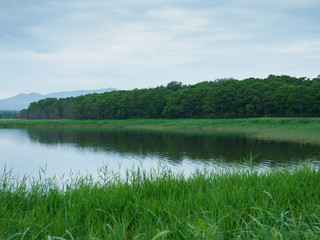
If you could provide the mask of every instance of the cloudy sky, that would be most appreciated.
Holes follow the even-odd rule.
[[[242,79],[249,77],[266,77],[270,74],[313,78],[320,74],[320,0],[115,0],[0,0],[0,99],[22,93],[38,92],[43,94],[65,90],[96,89],[112,87],[120,89],[146,88],[164,85],[173,80],[189,84],[220,78],[231,77]]]

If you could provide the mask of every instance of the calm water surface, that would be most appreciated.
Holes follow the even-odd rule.
[[[231,168],[242,166],[247,166],[249,162],[242,162],[251,155],[254,157],[253,164],[256,169],[263,171],[275,167],[280,167],[285,164],[294,165],[300,160],[310,159],[317,164],[319,163],[320,149],[319,145],[273,141],[266,141],[253,139],[243,134],[239,134],[218,132],[177,130],[173,131],[160,130],[104,129],[75,129],[61,128],[57,129],[36,128],[32,129],[0,129],[0,164],[2,168],[11,169],[15,176],[20,177],[25,175],[32,176],[37,176],[41,168],[45,170],[47,176],[70,176],[70,173],[90,174],[96,178],[98,168],[106,166],[111,170],[124,176],[126,171],[138,167],[148,170],[158,168],[159,163],[165,165],[175,172],[182,172],[186,175],[190,175],[196,169],[206,169],[215,170],[221,168]]]

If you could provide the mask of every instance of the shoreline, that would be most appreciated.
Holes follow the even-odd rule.
[[[0,129],[23,128],[115,128],[136,129],[159,130],[199,130],[199,132],[204,131],[221,131],[238,133],[248,133],[248,137],[266,140],[275,140],[320,144],[320,118],[249,118],[247,119],[136,119],[114,120],[29,120],[13,119],[15,120],[0,119]]]

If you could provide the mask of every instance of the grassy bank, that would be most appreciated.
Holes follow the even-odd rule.
[[[139,128],[162,129],[195,129],[204,130],[239,131],[248,133],[251,136],[257,138],[281,140],[299,141],[306,142],[320,143],[320,118],[252,118],[250,119],[175,119],[171,120],[165,119],[139,119],[117,120],[82,120],[0,120],[0,128],[14,128],[37,127],[114,127]]]
[[[217,175],[209,173],[197,173],[187,179],[182,176],[174,175],[167,170],[161,170],[157,173],[149,174],[142,172],[128,172],[127,179],[121,180],[107,171],[101,169],[101,183],[94,182],[90,177],[75,178],[63,185],[63,191],[54,180],[43,180],[32,181],[31,187],[27,187],[25,181],[13,181],[8,172],[2,175],[0,190],[0,239],[320,239],[320,171],[306,166],[292,170],[274,170],[270,172],[259,174],[250,170]]]

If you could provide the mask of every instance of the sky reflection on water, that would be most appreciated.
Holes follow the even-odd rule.
[[[25,175],[37,176],[41,168],[45,170],[47,177],[62,176],[68,177],[72,172],[84,175],[91,174],[95,179],[98,175],[97,171],[99,167],[108,166],[109,170],[118,173],[124,178],[127,171],[138,167],[147,171],[158,168],[159,164],[166,166],[174,172],[183,172],[187,177],[197,169],[201,171],[205,168],[212,170],[227,169],[231,170],[236,167],[241,167],[249,165],[248,158],[253,155],[253,166],[260,171],[265,171],[275,167],[280,167],[286,164],[293,165],[302,160],[311,158],[318,164],[319,149],[318,145],[271,141],[263,141],[249,138],[244,135],[217,132],[207,133],[199,131],[171,131],[116,129],[55,129],[36,128],[32,129],[0,129],[0,164],[3,168],[12,169],[14,176],[21,177]]]

